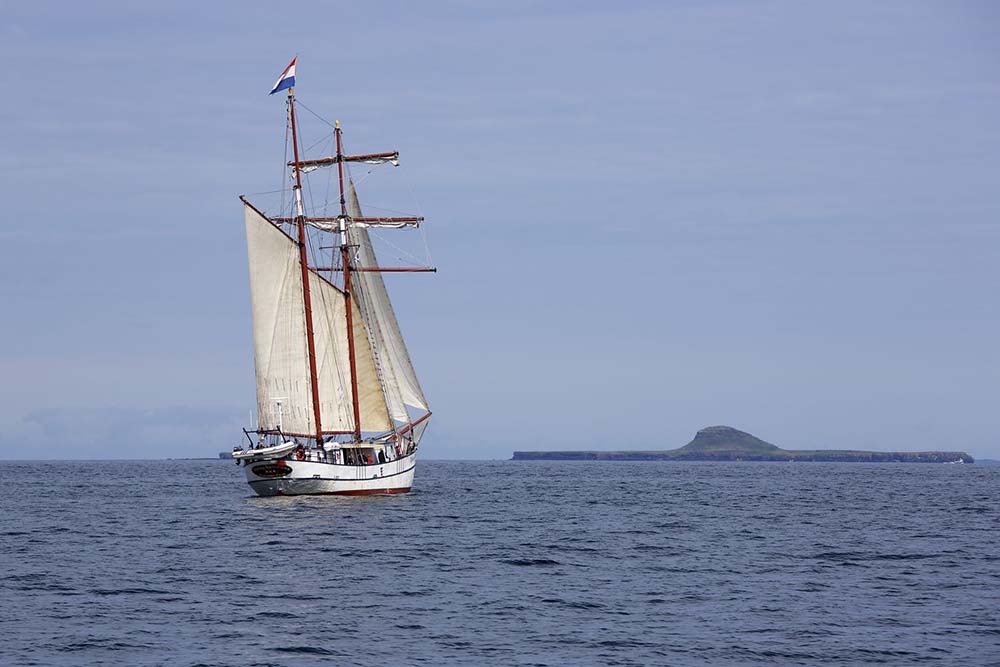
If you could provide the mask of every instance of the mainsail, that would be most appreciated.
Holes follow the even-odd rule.
[[[292,238],[246,203],[245,216],[250,272],[251,300],[253,318],[259,430],[272,431],[278,428],[280,419],[282,432],[309,436],[317,431],[311,401],[302,277],[299,250]],[[311,296],[321,424],[323,432],[349,432],[354,431],[345,294],[313,271],[309,272],[309,287]],[[392,430],[386,396],[380,382],[363,316],[357,300],[351,298],[361,431],[383,432]]]
[[[400,331],[381,273],[376,271],[352,273],[351,280],[352,301],[358,303],[371,340],[370,348],[375,351],[374,361],[385,391],[385,398],[390,414],[395,421],[406,424],[412,421],[407,406],[427,413],[428,407]],[[357,248],[357,260],[360,267],[377,267],[378,263],[367,228],[360,225],[351,225],[348,229],[349,243]],[[350,183],[347,200],[348,214],[352,219],[363,217],[353,183]]]

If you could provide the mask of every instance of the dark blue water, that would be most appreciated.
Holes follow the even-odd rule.
[[[936,664],[961,665],[1000,664],[1000,466],[821,464],[420,462],[411,495],[379,498],[255,498],[232,463],[219,461],[0,463],[0,665],[311,665],[316,664],[543,665]]]

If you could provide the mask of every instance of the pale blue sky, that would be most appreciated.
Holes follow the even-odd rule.
[[[0,235],[0,458],[210,456],[237,443],[254,395],[245,245],[238,194],[274,190],[280,177],[284,107],[265,93],[293,54],[300,54],[297,93],[312,108],[343,121],[349,146],[357,152],[398,148],[404,158],[398,174],[371,176],[372,187],[400,177],[418,202],[439,274],[389,278],[402,325],[436,417],[424,441],[425,457],[506,459],[514,448],[674,448],[707,424],[731,424],[782,446],[963,450],[999,458],[1000,330],[1000,10],[994,2],[771,2],[557,3],[507,2],[5,3],[0,18],[3,99],[0,103],[0,187],[5,213]]]

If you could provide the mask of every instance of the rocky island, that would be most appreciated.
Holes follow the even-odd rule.
[[[664,450],[598,451],[514,451],[513,460],[619,460],[626,461],[649,460],[702,461],[761,461],[852,462],[957,463],[974,463],[974,458],[965,452],[957,451],[888,452],[849,450],[786,450],[758,438],[748,433],[726,426],[712,426],[700,430],[692,441],[678,449]]]

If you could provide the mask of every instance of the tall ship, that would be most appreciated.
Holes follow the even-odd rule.
[[[391,272],[432,272],[429,266],[380,266],[370,234],[380,230],[418,228],[423,217],[370,217],[363,214],[349,170],[350,163],[398,165],[399,152],[344,154],[339,120],[334,125],[331,140],[333,155],[302,160],[294,90],[296,59],[292,60],[270,92],[287,91],[286,141],[291,139],[291,156],[286,149],[287,182],[291,185],[288,211],[269,216],[242,195],[249,264],[257,401],[257,422],[244,429],[247,445],[233,449],[232,458],[242,467],[250,486],[260,496],[318,494],[362,495],[407,493],[412,487],[418,448],[431,414],[405,344],[381,274]],[[339,187],[339,205],[319,206],[316,215],[307,215],[302,188],[306,174],[324,171]]]

